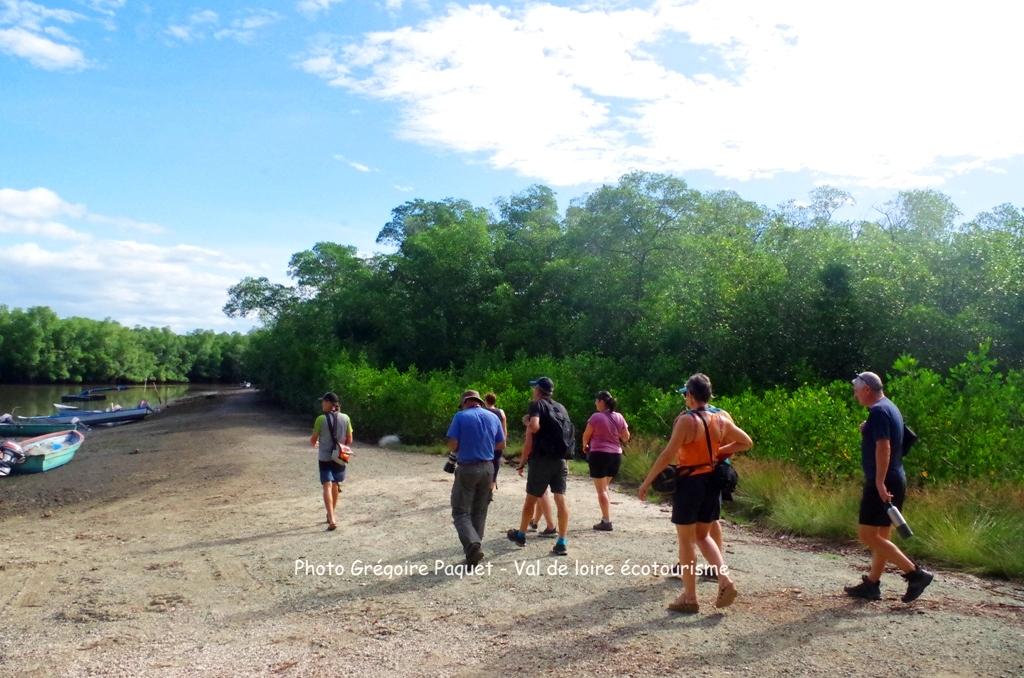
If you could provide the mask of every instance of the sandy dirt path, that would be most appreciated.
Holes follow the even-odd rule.
[[[51,473],[0,480],[3,552],[0,562],[0,674],[36,676],[117,675],[497,675],[502,673],[604,675],[1024,675],[1024,588],[940,570],[937,582],[911,607],[898,602],[902,580],[887,575],[882,603],[857,603],[840,595],[842,585],[857,580],[866,558],[854,548],[838,553],[728,525],[726,553],[742,594],[735,605],[721,614],[713,610],[714,584],[701,584],[702,613],[695,617],[674,616],[663,608],[678,592],[678,580],[620,570],[624,564],[674,563],[675,543],[667,512],[624,493],[614,495],[614,533],[595,533],[596,500],[588,480],[570,480],[572,516],[568,558],[549,557],[550,541],[536,538],[523,550],[505,540],[503,532],[517,521],[525,483],[506,468],[490,514],[484,548],[493,569],[489,575],[460,578],[434,569],[461,559],[447,504],[451,483],[440,458],[358,446],[343,492],[339,530],[325,533],[315,460],[305,420],[284,417],[250,393],[179,406],[141,424],[93,432],[72,464]],[[427,569],[393,577],[351,571],[354,562]],[[296,561],[344,567],[344,574],[296,574]],[[612,574],[574,574],[577,562],[612,567]],[[537,564],[541,574],[517,573],[516,565]],[[569,573],[548,572],[554,562]]]

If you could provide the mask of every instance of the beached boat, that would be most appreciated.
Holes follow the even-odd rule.
[[[0,423],[0,439],[9,438],[15,438],[37,436],[45,434],[63,431],[70,429],[86,428],[80,422],[74,419],[68,423],[25,423],[16,421],[7,423]]]
[[[76,410],[64,409],[60,414],[45,416],[23,417],[15,417],[15,423],[22,424],[52,424],[59,425],[63,424],[65,428],[71,428],[75,423],[90,426],[109,424],[118,424],[141,420],[155,411],[144,400],[135,408],[131,408],[107,410]]]
[[[45,472],[70,462],[84,440],[84,435],[79,431],[63,431],[22,441],[20,445],[25,455],[25,460],[21,463],[14,465],[12,469],[14,473],[19,474]]]

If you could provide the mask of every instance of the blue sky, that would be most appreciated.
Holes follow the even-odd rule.
[[[865,217],[901,188],[932,187],[950,194],[968,217],[1005,201],[1020,204],[1024,165],[1024,105],[1011,67],[1024,57],[1015,32],[1022,14],[1009,3],[764,2],[752,0],[454,3],[419,0],[299,0],[291,2],[144,3],[133,0],[0,0],[0,302],[13,306],[48,304],[64,315],[108,316],[129,323],[244,330],[250,323],[222,317],[225,287],[250,273],[283,280],[288,255],[325,239],[354,244],[368,254],[391,209],[411,198],[465,197],[483,206],[535,183],[552,184],[564,203],[632,169],[671,172],[703,190],[730,189],[770,206],[802,196],[822,182],[850,191],[858,202],[842,216]]]

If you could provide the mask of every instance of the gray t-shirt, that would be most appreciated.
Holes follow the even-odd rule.
[[[314,433],[318,435],[318,461],[331,461],[334,455],[334,447],[329,425],[330,421],[334,421],[334,439],[343,444],[352,428],[349,416],[343,413],[331,413],[330,419],[326,414],[319,415],[314,424]]]

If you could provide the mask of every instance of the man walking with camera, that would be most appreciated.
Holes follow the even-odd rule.
[[[873,372],[861,372],[852,382],[857,401],[869,410],[868,418],[861,426],[862,468],[865,476],[859,515],[858,537],[862,543],[870,549],[872,557],[869,574],[862,576],[862,583],[844,588],[848,596],[871,600],[881,599],[880,580],[887,563],[892,563],[904,572],[903,576],[908,585],[902,601],[908,603],[916,599],[932,581],[934,574],[914,564],[890,539],[891,523],[887,510],[891,506],[902,509],[907,483],[903,464],[905,424],[899,409],[885,395],[881,378]]]
[[[477,391],[469,390],[462,394],[460,411],[455,414],[447,432],[448,446],[451,453],[445,470],[455,475],[451,496],[453,522],[462,544],[468,566],[476,566],[484,557],[481,546],[488,508],[492,496],[493,460],[496,451],[500,452],[505,446],[505,438],[499,417],[485,408],[483,399]]]

